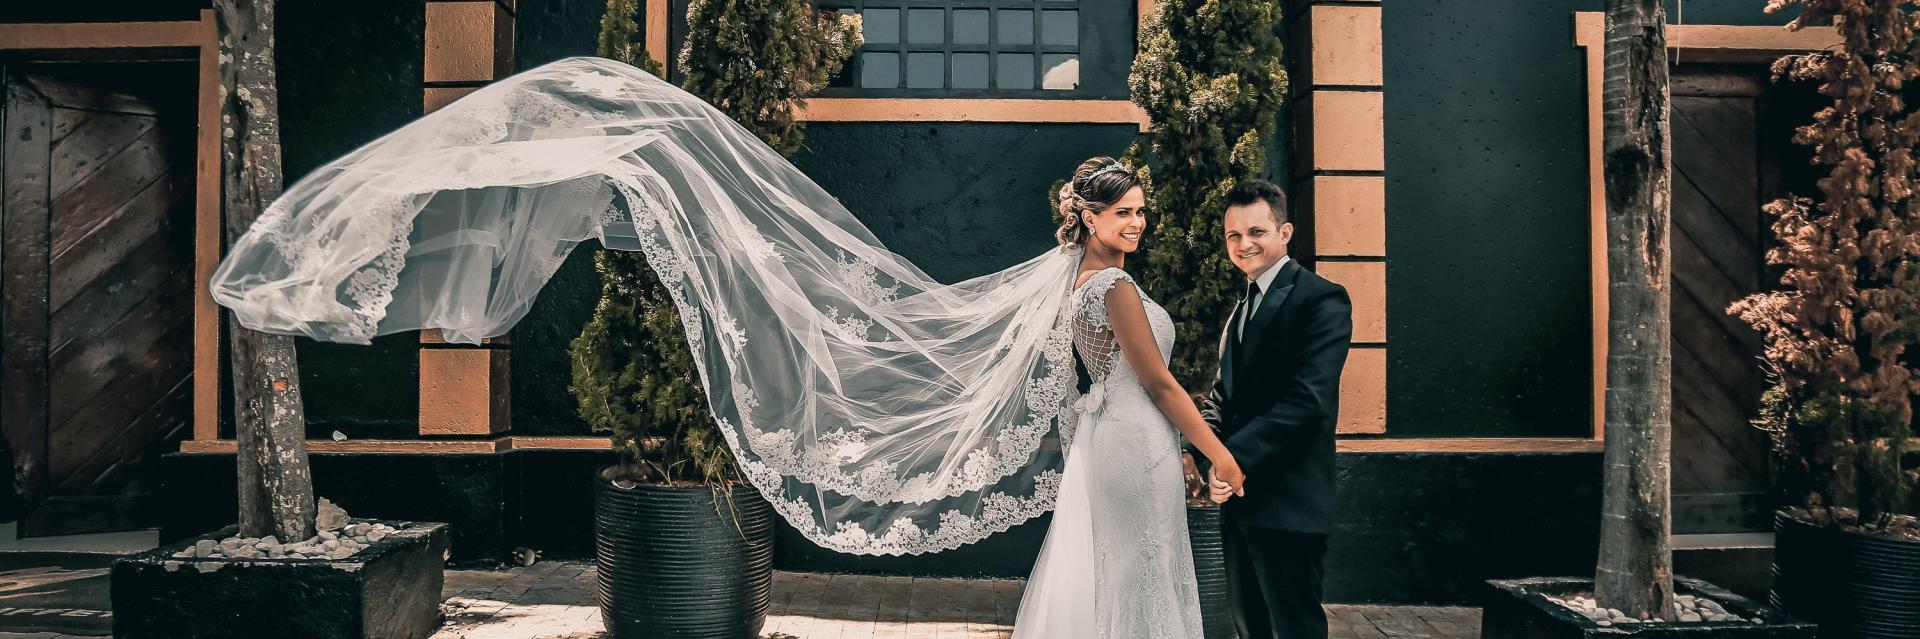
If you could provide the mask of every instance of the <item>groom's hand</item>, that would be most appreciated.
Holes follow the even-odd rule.
[[[1183,471],[1187,489],[1187,496],[1194,498],[1198,498],[1206,492],[1207,482],[1203,479],[1192,454],[1183,451],[1182,456]]]

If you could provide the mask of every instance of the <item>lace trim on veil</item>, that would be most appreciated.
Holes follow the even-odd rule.
[[[898,518],[878,534],[855,522],[840,522],[830,531],[819,526],[814,505],[788,491],[789,478],[868,501],[919,502],[964,495],[996,483],[1024,466],[1056,419],[1063,424],[1073,418],[1067,411],[1074,382],[1071,330],[1057,327],[1049,333],[1045,356],[1047,375],[1031,380],[1025,395],[1031,418],[1023,426],[1005,429],[996,437],[1001,449],[997,455],[974,450],[953,487],[942,491],[930,486],[930,473],[903,480],[893,475],[885,465],[876,463],[853,473],[841,472],[839,465],[796,452],[795,434],[787,429],[769,432],[754,430],[750,415],[757,402],[750,388],[737,379],[730,379],[741,423],[737,426],[716,414],[724,440],[738,453],[735,457],[744,474],[778,512],[809,540],[835,551],[857,554],[919,554],[953,549],[1006,530],[1052,509],[1058,494],[1060,472],[1049,469],[1034,477],[1032,494],[1023,497],[997,491],[982,496],[978,516],[951,509],[938,514],[938,524],[930,530],[909,518]],[[692,349],[697,352],[704,346],[700,317],[686,298],[685,287],[699,278],[666,245],[665,230],[659,222],[663,209],[650,195],[617,179],[607,181],[625,199],[643,253],[673,299]],[[705,386],[712,387],[705,364],[696,357],[696,367]],[[607,219],[615,219],[621,201],[611,202]],[[760,433],[743,443],[736,432]]]

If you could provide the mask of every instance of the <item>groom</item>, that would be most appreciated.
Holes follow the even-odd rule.
[[[1222,339],[1220,372],[1202,411],[1246,474],[1244,496],[1234,497],[1232,489],[1222,482],[1210,481],[1211,498],[1222,505],[1225,559],[1236,624],[1242,639],[1325,639],[1328,627],[1321,603],[1322,562],[1332,522],[1335,488],[1335,434],[1340,376],[1347,356],[1351,333],[1351,305],[1346,289],[1305,269],[1285,254],[1295,228],[1288,222],[1283,191],[1271,182],[1251,180],[1239,184],[1228,195],[1223,231],[1229,258],[1246,276],[1244,299],[1236,306]]]

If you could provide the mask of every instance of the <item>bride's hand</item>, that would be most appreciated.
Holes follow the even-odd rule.
[[[1183,452],[1181,456],[1184,476],[1186,483],[1188,496],[1194,498],[1201,497],[1206,491],[1206,480],[1202,478],[1192,454]]]

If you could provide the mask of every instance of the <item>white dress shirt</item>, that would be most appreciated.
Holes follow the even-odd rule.
[[[1236,336],[1244,333],[1244,323],[1252,317],[1258,310],[1273,282],[1284,265],[1290,260],[1290,256],[1283,255],[1282,259],[1277,261],[1266,270],[1255,280],[1258,284],[1259,291],[1251,301],[1251,305],[1238,315],[1235,328]]]

